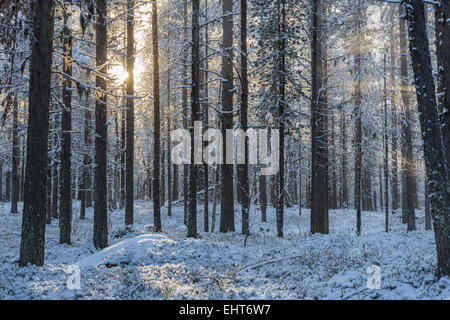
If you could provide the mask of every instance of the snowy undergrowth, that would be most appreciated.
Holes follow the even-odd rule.
[[[423,212],[418,211],[417,231],[408,233],[397,215],[391,215],[391,231],[384,233],[384,214],[380,212],[363,212],[363,230],[360,238],[355,235],[356,216],[353,210],[330,211],[330,235],[309,235],[309,210],[303,210],[302,216],[298,216],[298,208],[287,208],[285,215],[285,239],[277,239],[275,231],[275,212],[271,207],[268,212],[268,223],[260,223],[260,212],[252,209],[250,218],[252,234],[248,239],[238,233],[226,234],[200,232],[200,239],[186,239],[182,207],[174,207],[172,218],[167,216],[167,208],[163,209],[163,234],[151,233],[153,217],[152,206],[144,202],[137,202],[135,212],[135,225],[131,228],[124,228],[124,214],[122,209],[109,213],[110,248],[97,252],[92,245],[92,209],[88,210],[86,221],[78,220],[79,203],[74,206],[72,246],[58,244],[59,231],[57,220],[53,220],[46,233],[46,263],[44,267],[19,268],[17,264],[20,242],[21,216],[10,214],[8,204],[0,204],[0,231],[2,235],[0,242],[0,299],[450,299],[450,281],[448,277],[437,280],[434,274],[436,262],[433,232],[424,230]],[[366,280],[372,275],[367,273],[368,266],[379,266],[381,274],[381,289],[368,289]],[[81,290],[69,290],[67,285],[71,265],[77,265],[81,271]],[[203,211],[198,211],[198,230],[203,230]],[[236,231],[240,229],[240,209],[236,209]]]

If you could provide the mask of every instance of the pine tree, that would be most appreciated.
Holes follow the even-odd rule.
[[[107,72],[107,5],[106,0],[97,0],[96,8],[97,10],[96,33],[96,63],[99,73],[96,77],[96,88],[95,121],[95,148],[96,152],[95,157],[95,194],[93,243],[96,248],[102,249],[108,246],[107,208],[107,112],[106,110],[107,106],[107,81],[105,77]]]
[[[221,113],[222,127],[222,136],[226,138],[226,129],[233,129],[233,47],[233,0],[222,0],[222,7],[222,70],[221,72],[223,80],[221,85],[222,89]],[[235,231],[234,213],[234,201],[233,178],[234,165],[226,163],[226,155],[232,151],[228,150],[226,140],[228,139],[223,139],[223,146],[224,164],[221,165],[221,205],[220,228],[220,232],[226,233]]]
[[[53,40],[53,8],[55,3],[51,0],[35,2],[33,6],[34,17],[32,30],[33,34],[31,45],[31,64],[29,86],[29,106],[27,152],[24,193],[24,201],[19,266],[25,266],[30,263],[41,267],[44,263],[46,206],[46,184],[47,170],[49,115]]]
[[[126,141],[126,193],[125,222],[126,225],[133,225],[134,195],[134,115],[134,66],[135,62],[134,41],[134,12],[135,0],[127,0],[127,24],[126,28],[127,34],[127,54],[126,54],[128,78],[126,84],[127,97],[126,104],[127,102]]]
[[[414,77],[422,135],[424,143],[424,155],[426,166],[431,208],[433,219],[438,260],[437,273],[442,276],[450,276],[450,186],[445,159],[445,151],[435,96],[435,88],[432,70],[428,38],[426,33],[423,0],[406,0],[404,4],[408,24],[409,46],[414,72]]]

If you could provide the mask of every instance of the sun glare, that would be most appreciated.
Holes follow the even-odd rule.
[[[118,65],[114,65],[111,67],[109,72],[114,82],[119,85],[123,83],[127,80],[128,76],[128,72],[123,68],[123,66],[116,64]]]

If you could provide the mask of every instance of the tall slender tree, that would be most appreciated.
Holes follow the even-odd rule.
[[[190,125],[191,141],[194,141],[194,149],[195,147],[195,137],[194,130],[195,122],[201,120],[200,99],[200,35],[199,24],[200,0],[192,0],[192,76],[191,99],[191,123]],[[189,170],[189,191],[188,206],[189,210],[188,215],[188,224],[187,222],[188,231],[187,236],[193,238],[197,237],[197,200],[196,196],[197,192],[197,180],[198,166],[196,163],[195,152],[191,152],[191,162]]]
[[[450,177],[450,70],[450,1],[446,0],[436,2],[435,9],[436,43],[436,52],[438,68],[438,101],[438,107],[440,114],[441,125],[445,150],[445,157],[447,165],[447,170]]]
[[[402,173],[405,177],[403,181],[405,183],[403,196],[405,200],[402,210],[404,210],[407,223],[407,227],[408,231],[415,230],[415,220],[414,197],[415,180],[414,173],[413,145],[412,144],[411,112],[408,86],[409,80],[408,82],[407,47],[407,32],[405,28],[405,23],[404,19],[400,19],[400,31],[401,75],[401,95],[403,103],[403,108],[404,112],[402,124],[403,133],[404,153],[405,157],[404,162],[404,169]]]
[[[226,133],[227,129],[233,129],[233,39],[233,0],[222,0],[222,65],[222,91],[221,104],[222,136],[226,138]],[[220,232],[226,233],[235,231],[234,213],[234,195],[233,184],[234,164],[229,164],[226,160],[227,153],[233,153],[228,147],[226,141],[228,139],[223,139],[223,146],[224,164],[221,165],[221,205]]]
[[[160,178],[161,149],[160,145],[161,141],[161,137],[160,98],[160,85],[159,62],[159,52],[158,29],[158,22],[157,1],[152,1],[152,24],[153,68],[153,73],[154,117],[154,145],[153,164],[154,168],[153,181],[153,195],[154,217],[154,227],[156,232],[162,232],[161,219],[161,201]]]
[[[328,233],[328,223],[327,219],[328,213],[328,165],[327,150],[328,146],[327,137],[327,126],[326,105],[324,100],[326,88],[323,88],[322,77],[323,64],[327,62],[323,60],[321,23],[322,11],[322,4],[320,0],[312,0],[312,40],[311,47],[312,57],[311,61],[312,67],[311,123],[312,178],[311,211],[311,233]]]
[[[355,158],[355,207],[357,214],[356,218],[357,218],[356,226],[357,230],[357,235],[361,235],[361,220],[362,198],[361,191],[362,169],[362,124],[361,95],[361,23],[360,21],[361,17],[361,0],[358,0],[358,4],[356,22],[356,42],[355,65],[355,113],[356,120]]]
[[[240,72],[241,76],[241,95],[240,118],[241,128],[245,133],[248,128],[248,69],[247,54],[248,56],[247,47],[247,0],[241,0],[241,39],[240,43],[241,47],[240,49],[241,53],[241,68]],[[245,163],[242,165],[240,174],[241,178],[240,184],[242,200],[242,233],[248,235],[249,233],[249,211],[250,205],[249,182],[248,176],[249,172],[249,148],[247,139],[245,139]]]
[[[96,88],[95,123],[95,148],[96,152],[95,157],[95,194],[94,217],[94,223],[93,242],[95,247],[101,249],[108,246],[107,208],[107,112],[107,81],[106,79],[107,69],[107,5],[106,0],[97,0],[96,7],[97,11],[96,32],[96,65],[99,72],[96,77]]]
[[[127,64],[127,70],[128,76],[126,84],[127,99],[126,101],[127,105],[126,138],[126,186],[125,221],[125,225],[133,225],[134,197],[134,97],[134,66],[135,62],[134,39],[134,12],[135,0],[127,0],[127,52],[126,56]]]
[[[435,87],[431,62],[428,38],[425,27],[424,6],[423,0],[405,0],[403,2],[408,23],[409,47],[413,66],[414,76],[423,143],[429,191],[429,195],[434,227],[437,252],[437,273],[441,276],[450,276],[450,184],[445,159],[445,150],[435,94]]]
[[[62,140],[61,156],[60,191],[60,212],[59,216],[60,238],[60,243],[70,244],[72,207],[72,196],[71,189],[72,185],[71,158],[72,104],[72,92],[71,88],[72,82],[70,78],[72,75],[72,37],[70,27],[68,23],[70,16],[69,8],[70,2],[65,0],[63,10],[63,46],[64,50],[63,63],[63,70],[64,74],[63,85],[63,103],[61,120]]]
[[[41,267],[44,263],[46,208],[46,188],[48,145],[49,115],[53,40],[53,18],[54,0],[39,0],[33,3],[33,12],[34,16],[32,28],[33,36],[31,42],[31,58],[29,84],[29,106],[27,150],[24,192],[24,201],[19,264],[21,266],[25,266],[30,263]]]

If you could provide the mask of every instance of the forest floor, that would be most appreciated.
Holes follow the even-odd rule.
[[[436,262],[433,231],[424,231],[423,211],[417,211],[417,231],[407,232],[398,215],[390,215],[391,231],[384,233],[384,212],[362,212],[362,234],[359,238],[355,232],[356,219],[354,210],[338,210],[330,212],[330,235],[309,235],[309,210],[303,210],[302,216],[298,216],[298,208],[287,208],[285,212],[285,239],[276,238],[274,209],[268,211],[268,223],[260,224],[260,212],[252,210],[250,215],[251,233],[244,248],[245,237],[237,233],[224,234],[200,232],[199,240],[186,239],[186,229],[183,223],[183,207],[174,207],[172,217],[167,217],[167,207],[162,210],[163,234],[152,233],[153,213],[150,203],[136,202],[135,225],[131,228],[124,228],[124,211],[118,210],[109,213],[110,247],[102,251],[96,251],[92,244],[93,210],[88,208],[86,220],[79,220],[79,203],[74,203],[72,245],[59,245],[58,220],[53,220],[46,232],[45,266],[19,268],[17,264],[20,245],[21,216],[9,213],[9,204],[0,203],[0,299],[450,299],[450,278],[436,279],[434,273]],[[80,269],[81,288],[73,290],[66,285]],[[370,289],[368,285],[378,268],[381,279],[380,289]],[[203,211],[198,211],[198,230],[203,230]],[[240,207],[236,212],[236,231],[240,230]]]

